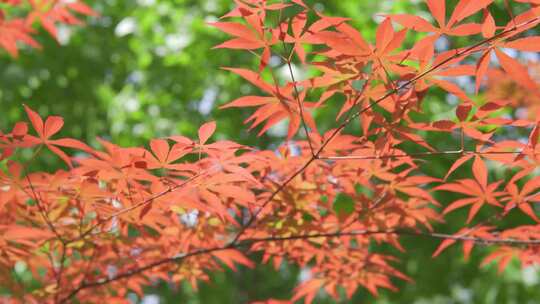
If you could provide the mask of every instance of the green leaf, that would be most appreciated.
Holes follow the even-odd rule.
[[[357,91],[362,91],[367,80],[363,79],[352,80],[352,87]]]
[[[343,193],[339,193],[336,197],[333,204],[333,208],[335,212],[341,215],[344,214],[348,215],[352,213],[354,210],[354,200],[349,196]]]

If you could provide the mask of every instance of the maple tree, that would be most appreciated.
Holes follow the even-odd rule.
[[[256,267],[252,253],[262,253],[262,263],[270,263],[277,268],[284,262],[310,268],[311,276],[296,287],[292,301],[312,302],[321,289],[337,300],[342,289],[348,298],[361,286],[376,296],[381,288],[396,290],[393,280],[414,280],[399,269],[399,258],[376,247],[382,243],[406,252],[399,240],[404,236],[439,239],[440,244],[433,254],[434,258],[453,244],[461,244],[466,258],[475,246],[490,246],[492,250],[483,263],[497,262],[501,272],[514,257],[525,265],[539,262],[540,228],[534,205],[540,202],[539,153],[538,79],[525,65],[504,52],[508,49],[537,52],[540,48],[534,27],[540,22],[539,1],[518,0],[529,7],[514,17],[512,1],[505,1],[511,21],[499,25],[489,12],[493,1],[460,0],[446,21],[446,0],[425,1],[438,27],[420,17],[402,14],[382,16],[374,44],[369,42],[343,18],[326,16],[300,1],[235,0],[236,8],[211,25],[233,37],[216,47],[250,52],[259,60],[256,67],[224,67],[258,88],[260,95],[242,96],[222,106],[224,112],[237,107],[256,108],[246,122],[262,134],[284,120],[289,126],[284,143],[274,151],[262,150],[225,140],[210,140],[220,122],[209,122],[200,126],[196,140],[178,134],[151,140],[146,147],[122,147],[100,138],[101,150],[72,138],[56,138],[64,124],[60,116],[41,117],[35,110],[23,106],[29,122],[17,122],[10,131],[0,133],[2,169],[0,173],[1,242],[0,284],[10,290],[9,300],[28,303],[103,302],[124,302],[128,291],[142,295],[142,288],[159,278],[175,283],[187,281],[195,288],[200,281],[209,280],[209,273],[239,266]],[[90,8],[78,1],[29,1],[31,10],[25,18],[1,18],[0,45],[14,57],[18,54],[17,42],[38,47],[31,36],[33,23],[38,22],[52,35],[56,37],[55,23],[80,24],[70,11],[96,16]],[[441,89],[458,98],[452,117],[436,120],[423,112],[429,91]],[[60,158],[67,167],[53,172],[32,171],[31,163],[47,150]],[[473,36],[478,43],[443,51],[435,50],[435,41],[454,36]],[[452,163],[443,176],[429,176],[421,164],[433,158],[452,158]],[[458,232],[442,233],[447,214],[463,209],[468,212]],[[334,129],[321,130],[314,113],[332,107],[338,108]],[[476,92],[486,89],[486,99],[475,98],[451,79],[462,76],[475,77]],[[12,268],[27,266],[38,286],[30,289],[11,275]],[[280,83],[269,60],[278,57],[290,73],[290,80]],[[457,149],[448,150],[429,142],[431,133],[445,134]],[[299,65],[317,72],[300,80],[293,70]],[[516,213],[524,218],[517,226],[506,219]],[[404,47],[406,37],[420,37],[412,47]],[[494,180],[496,169],[504,167],[505,178]],[[440,199],[440,193],[455,193],[451,202]],[[11,7],[23,6],[24,1],[1,1]],[[31,158],[24,158],[21,151],[31,151]],[[499,64],[489,61],[493,52]]]

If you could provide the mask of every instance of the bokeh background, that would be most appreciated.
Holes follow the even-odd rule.
[[[256,93],[252,87],[238,77],[219,68],[226,66],[256,67],[256,59],[245,52],[211,49],[227,37],[206,24],[217,19],[232,8],[232,0],[105,0],[101,1],[87,1],[102,17],[88,19],[86,27],[60,27],[58,43],[43,32],[36,38],[43,46],[42,50],[23,50],[19,59],[10,58],[5,52],[0,53],[0,129],[6,129],[16,121],[24,118],[22,104],[26,103],[44,115],[62,115],[66,121],[64,135],[82,139],[97,147],[95,139],[98,135],[121,145],[143,145],[151,138],[176,134],[193,136],[202,122],[213,120],[218,122],[217,138],[226,138],[248,145],[273,149],[282,141],[287,126],[279,126],[259,138],[241,123],[249,115],[249,110],[240,109],[219,110],[218,106],[242,95]],[[498,275],[496,265],[478,266],[488,249],[475,250],[470,260],[464,261],[459,247],[451,248],[434,260],[431,255],[438,242],[427,239],[405,238],[403,244],[407,251],[402,257],[401,269],[416,281],[412,284],[395,281],[401,290],[395,293],[384,290],[377,299],[364,290],[358,291],[349,303],[540,303],[540,280],[538,267],[523,268],[513,262],[504,273]],[[278,271],[265,265],[252,269],[240,268],[238,272],[227,271],[212,275],[212,283],[201,283],[198,290],[194,290],[187,284],[172,286],[165,282],[159,282],[146,290],[147,296],[141,299],[132,294],[134,303],[244,303],[273,297],[287,299],[306,271],[285,265]],[[327,15],[348,17],[367,39],[373,41],[380,13],[398,13],[409,12],[429,18],[425,5],[420,1],[359,0],[305,1]],[[456,101],[436,90],[426,98],[426,111],[432,115],[449,114]],[[333,116],[339,107],[330,107],[315,114],[322,129],[329,128],[335,123]],[[498,1],[493,14],[500,25],[509,20],[502,1]],[[36,164],[41,169],[52,170],[63,165],[51,156]],[[443,175],[451,160],[428,163],[435,175]],[[465,45],[471,40],[438,41],[437,49],[443,50],[457,43]],[[278,60],[272,63],[282,77],[287,77],[287,69]],[[525,60],[538,60],[535,54],[511,54]],[[463,78],[459,82],[472,93],[472,79]],[[322,296],[317,303],[335,303],[330,299]],[[525,7],[516,6],[512,7],[515,14]],[[449,11],[456,1],[449,0]],[[297,68],[296,73],[310,73]],[[431,138],[443,143],[445,138]],[[412,44],[415,38],[411,36],[407,43]],[[450,223],[449,229],[459,229]]]

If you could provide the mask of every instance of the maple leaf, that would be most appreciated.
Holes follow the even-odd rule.
[[[446,0],[425,0],[429,10],[439,26],[433,25],[423,18],[418,16],[405,14],[389,15],[391,19],[405,27],[417,31],[434,33],[436,37],[441,35],[456,36],[467,36],[481,32],[482,28],[480,24],[474,23],[469,23],[459,24],[459,22],[486,7],[494,1],[492,0],[463,0],[458,2],[448,21],[446,19]]]
[[[407,59],[418,60],[418,66],[415,73],[411,77],[419,77],[416,75],[423,75],[413,84],[418,90],[423,91],[433,85],[435,85],[467,102],[472,102],[467,95],[458,85],[448,80],[448,77],[453,77],[474,75],[475,70],[473,65],[459,65],[459,62],[465,58],[463,57],[452,58],[457,50],[452,50],[435,54],[435,43],[438,36],[428,36],[417,43],[409,52]]]
[[[36,144],[42,144],[44,145],[55,154],[59,156],[70,168],[72,165],[70,157],[61,150],[58,146],[77,149],[85,152],[92,153],[93,150],[88,146],[80,141],[70,138],[64,138],[53,140],[49,138],[60,131],[64,123],[63,118],[56,116],[49,116],[44,123],[42,118],[34,111],[25,105],[25,110],[29,119],[34,129],[38,135],[38,137],[27,135],[25,136],[24,141],[31,145]]]
[[[292,36],[287,31],[288,23],[282,23],[279,29],[279,35],[285,34],[284,42],[293,43],[293,49],[302,63],[306,63],[306,56],[305,51],[302,45],[305,43],[308,44],[323,44],[327,39],[318,39],[321,37],[319,33],[331,27],[348,26],[344,23],[349,18],[331,17],[325,16],[318,12],[319,19],[307,27],[307,12],[300,12],[291,19],[290,23],[290,27],[292,31]],[[327,36],[333,44],[332,38]]]
[[[200,159],[202,153],[206,153],[210,156],[218,158],[226,158],[235,152],[240,149],[245,149],[246,147],[230,141],[225,140],[217,141],[213,143],[207,143],[208,139],[212,136],[216,129],[216,123],[212,121],[204,124],[199,128],[198,133],[199,139],[198,141],[194,141],[184,136],[178,135],[170,136],[169,138],[177,143],[177,149],[182,149],[191,148],[190,153],[198,154]]]
[[[0,206],[3,206],[11,201],[17,197],[19,192],[19,188],[24,186],[25,183],[23,179],[23,168],[19,163],[8,161],[8,170],[9,176],[0,171],[0,181],[2,190],[2,194],[0,197]]]
[[[510,124],[514,123],[508,120],[496,118],[490,118],[486,115],[492,111],[484,111],[480,109],[476,111],[475,115],[471,115],[473,112],[473,104],[466,102],[458,106],[455,111],[457,120],[457,122],[446,120],[437,121],[432,123],[431,126],[421,125],[420,127],[426,130],[435,130],[449,132],[456,129],[462,129],[463,134],[473,139],[477,140],[478,144],[493,143],[491,139],[496,129],[484,133],[478,130],[481,127],[496,125],[498,126]],[[445,177],[445,179],[455,170],[470,158],[469,154],[464,153],[452,166]],[[501,108],[498,105],[496,109]],[[489,108],[492,105],[488,105]]]
[[[5,230],[3,229],[9,228],[8,230],[3,232],[3,238],[14,241],[27,239],[28,240],[34,240],[45,239],[53,236],[52,232],[48,231],[43,231],[43,230],[30,227],[18,226],[4,227],[6,226],[0,226],[0,229]]]
[[[482,266],[488,264],[493,261],[498,259],[498,273],[502,273],[506,267],[514,257],[518,255],[519,251],[518,249],[506,246],[502,246],[504,247],[501,247],[484,258],[481,264]]]
[[[254,15],[260,16],[261,19],[264,20],[266,16],[266,11],[281,10],[290,6],[290,4],[284,3],[269,3],[266,1],[254,1],[234,0],[235,4],[236,4],[235,8],[220,18],[238,17],[242,17],[247,18]]]
[[[524,213],[530,217],[537,222],[540,222],[540,220],[537,216],[536,213],[531,205],[540,202],[540,192],[538,191],[540,187],[540,177],[536,177],[529,180],[524,184],[521,190],[518,187],[515,182],[517,181],[516,176],[519,180],[519,175],[516,175],[506,186],[506,190],[510,196],[502,200],[507,201],[504,209],[506,213],[507,212],[516,207],[517,207]]]
[[[292,138],[297,132],[301,124],[300,110],[296,98],[298,98],[305,108],[310,108],[316,106],[312,103],[304,101],[306,92],[302,91],[298,96],[294,96],[296,92],[293,84],[289,83],[284,87],[272,86],[261,79],[259,75],[252,71],[244,69],[225,68],[241,76],[271,96],[244,96],[220,107],[220,109],[235,107],[261,106],[244,122],[246,123],[252,121],[251,129],[266,121],[263,127],[257,135],[262,135],[271,127],[275,125],[285,118],[289,118],[289,124],[287,136],[288,139]],[[303,111],[306,124],[313,130],[317,129],[312,116],[308,111]]]
[[[146,158],[149,164],[148,169],[153,169],[162,168],[171,169],[182,168],[173,164],[171,164],[184,156],[192,150],[190,147],[180,143],[178,143],[170,147],[168,142],[163,139],[154,139],[150,141],[150,146],[154,156],[147,154]]]
[[[246,258],[242,253],[237,250],[233,249],[229,249],[225,250],[213,251],[211,254],[216,257],[230,268],[234,270],[236,269],[234,263],[236,263],[244,265],[250,268],[253,268],[254,266],[253,262]]]
[[[304,32],[307,22],[307,12],[301,12],[292,18],[290,23],[292,30],[292,37],[287,37],[283,40],[286,42],[293,42],[293,49],[299,58],[302,63],[306,63],[306,56],[305,51],[302,45],[302,42],[311,40],[310,38],[310,34],[305,34]],[[283,25],[280,29],[280,34],[284,33],[286,35],[287,31],[283,29]]]
[[[264,28],[264,22],[265,14],[259,14],[255,13],[245,14],[241,13],[245,18],[247,25],[235,22],[214,22],[208,24],[236,37],[213,47],[216,48],[241,49],[246,49],[251,50],[263,48],[263,51],[260,57],[259,72],[263,70],[269,62],[271,54],[271,46],[277,43],[279,40],[276,34],[278,32],[270,32],[270,35],[266,35],[266,32]],[[274,9],[281,9],[287,7],[286,3],[282,5],[277,4]],[[245,8],[250,12],[252,8]]]
[[[73,1],[43,0],[30,0],[33,10],[28,14],[26,22],[28,24],[33,24],[37,19],[44,28],[54,39],[58,40],[56,24],[58,22],[70,25],[80,25],[84,23],[73,15],[71,11],[79,13],[83,15],[92,16],[97,16],[98,14],[88,6],[79,0]]]
[[[502,181],[495,182],[491,184],[488,184],[488,172],[484,162],[483,162],[479,156],[476,156],[473,165],[473,171],[474,179],[461,179],[453,183],[448,183],[440,185],[434,188],[436,190],[441,190],[460,193],[470,196],[470,197],[457,200],[453,202],[444,209],[443,214],[446,214],[454,210],[468,205],[472,205],[467,218],[467,224],[471,221],[480,209],[485,203],[498,207],[502,207],[497,198],[503,195],[504,192],[496,191]]]
[[[405,29],[398,32],[394,32],[390,19],[386,18],[379,26],[376,33],[377,40],[375,45],[371,45],[364,40],[359,32],[347,24],[343,23],[336,26],[338,32],[328,31],[321,31],[313,35],[315,38],[325,43],[335,54],[335,56],[344,55],[356,57],[361,61],[370,61],[373,65],[373,72],[376,73],[377,78],[387,81],[387,72],[391,71],[400,75],[408,73],[412,71],[409,67],[400,64],[407,55],[405,54],[392,54],[396,49],[400,47],[405,38],[407,30]]]
[[[494,40],[482,53],[476,65],[476,91],[477,93],[483,80],[489,68],[491,54],[494,53],[496,56],[502,69],[508,73],[515,81],[526,88],[536,91],[538,86],[529,74],[526,67],[525,67],[515,59],[509,56],[500,49],[513,49],[521,51],[525,51],[536,52],[540,51],[538,44],[540,41],[539,37],[532,36],[530,37],[520,38],[508,41],[501,39]],[[492,37],[494,29],[490,31],[490,37]],[[507,27],[514,22],[512,20]]]
[[[20,42],[35,48],[40,48],[40,45],[30,36],[34,31],[26,25],[23,19],[4,20],[3,16],[0,14],[0,46],[6,50],[12,57],[17,57],[19,52],[18,50],[17,43]]]
[[[305,297],[305,303],[312,303],[312,302],[320,288],[325,283],[324,279],[311,279],[304,282],[295,288],[294,295],[292,299],[291,299],[293,302]]]
[[[487,240],[494,239],[494,235],[490,232],[496,228],[492,226],[475,226],[470,228],[469,227],[465,227],[461,229],[455,234],[450,238],[445,239],[437,248],[432,255],[432,258],[436,257],[453,244],[457,243],[459,238],[464,238],[465,240],[461,241],[463,244],[463,253],[466,260],[468,259],[475,243],[475,241],[467,238],[474,238]]]
[[[502,207],[497,198],[503,195],[504,192],[496,191],[502,181],[495,182],[491,184],[488,184],[488,172],[484,163],[480,157],[476,155],[473,165],[473,171],[474,179],[463,179],[459,180],[454,183],[449,183],[437,186],[433,189],[438,190],[442,190],[460,193],[470,196],[453,202],[444,209],[443,214],[449,213],[454,210],[468,205],[472,205],[467,218],[467,224],[471,221],[485,203],[498,207]]]
[[[439,205],[431,196],[428,191],[425,190],[420,187],[422,185],[428,184],[436,182],[440,182],[440,180],[436,178],[425,176],[408,176],[409,172],[405,171],[400,174],[395,178],[391,181],[388,187],[391,191],[398,191],[402,193],[406,194],[411,197],[415,197],[430,202],[435,205]]]

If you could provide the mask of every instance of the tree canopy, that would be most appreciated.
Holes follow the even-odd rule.
[[[0,292],[3,299],[24,302],[138,302],[153,294],[168,302],[211,303],[314,301],[318,303],[351,302],[469,303],[526,302],[538,295],[538,235],[540,107],[538,65],[540,8],[535,0],[497,1],[450,0],[402,1],[176,1],[154,0],[95,2],[35,1],[0,1],[0,59],[5,68],[0,72],[0,105],[4,115],[0,123],[0,230]]]

